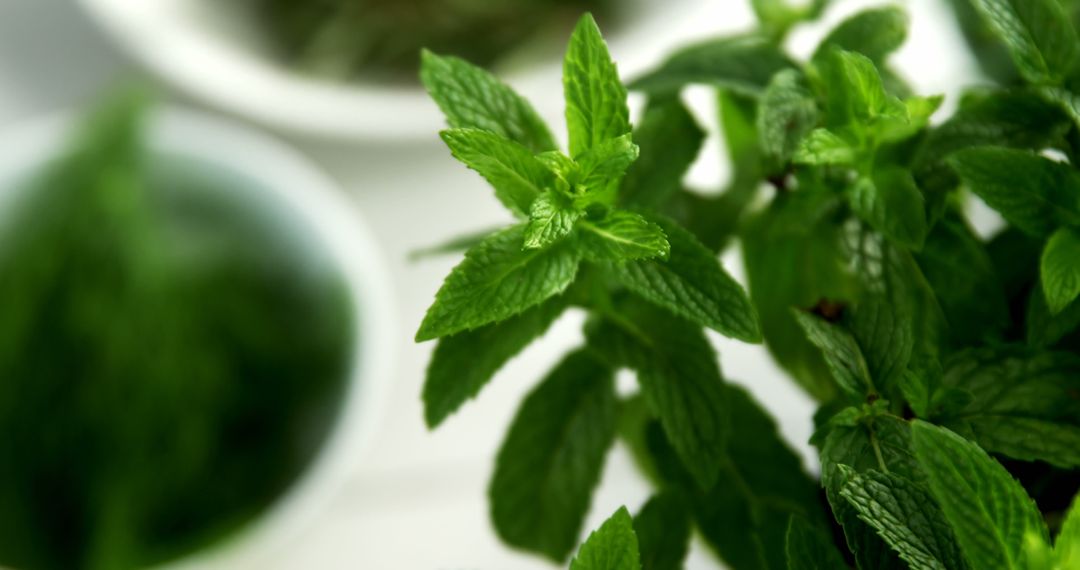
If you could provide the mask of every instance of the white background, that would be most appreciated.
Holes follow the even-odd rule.
[[[354,199],[374,230],[390,267],[400,331],[396,371],[389,379],[389,398],[380,431],[347,488],[312,529],[283,547],[274,568],[519,569],[552,567],[540,559],[510,551],[497,542],[488,522],[485,490],[495,451],[520,399],[565,349],[579,340],[579,315],[561,320],[545,339],[507,366],[480,396],[433,434],[424,429],[419,396],[430,345],[413,345],[410,334],[455,258],[409,263],[407,252],[468,231],[497,225],[508,220],[481,179],[452,160],[433,134],[423,141],[386,147],[375,142],[347,144],[282,137],[330,173]],[[0,0],[0,128],[49,112],[79,107],[116,81],[142,77],[141,72],[100,33],[69,0]],[[894,61],[921,93],[947,93],[953,100],[959,85],[975,80],[943,0],[910,0],[907,4],[913,14],[912,37]],[[785,437],[804,455],[808,469],[817,469],[807,442],[813,405],[790,385],[761,349],[716,338],[725,375],[748,386],[776,416]],[[623,448],[611,454],[586,527],[592,528],[623,503],[635,511],[648,496],[648,488],[636,475]],[[742,29],[752,22],[743,0],[714,0],[687,32],[688,37]],[[718,141],[709,143],[690,179],[700,187],[718,187],[727,174]],[[720,566],[700,544],[695,544],[687,568],[715,568]],[[708,92],[689,94],[703,121],[715,130]],[[827,21],[834,22],[869,2],[838,0]],[[791,41],[794,50],[805,53],[814,46],[821,31],[798,33]],[[724,266],[741,277],[740,261],[729,255]],[[177,95],[166,95],[173,102],[192,104]]]

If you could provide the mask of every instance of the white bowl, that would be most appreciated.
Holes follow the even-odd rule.
[[[325,251],[320,253],[336,266],[345,282],[354,312],[352,317],[355,340],[344,398],[332,429],[304,473],[264,514],[231,537],[169,565],[176,568],[227,569],[262,568],[276,550],[285,548],[326,506],[351,475],[379,419],[394,352],[393,302],[384,266],[370,231],[341,191],[329,179],[291,149],[247,129],[196,113],[169,109],[155,113],[149,122],[147,142],[152,153],[197,160],[249,182],[249,187],[265,190],[265,200],[277,201],[285,213],[292,214]],[[30,122],[0,134],[0,191],[10,191],[16,183],[41,168],[66,149],[76,121],[71,113]]]
[[[308,77],[289,68],[265,53],[243,22],[236,22],[221,6],[231,3],[226,0],[79,0],[88,13],[136,59],[152,72],[186,92],[210,104],[285,131],[334,139],[412,141],[433,136],[444,124],[440,112],[419,87],[334,82]],[[619,9],[624,12],[621,24],[607,35],[624,77],[642,72],[667,51],[685,41],[684,29],[693,26],[703,7],[717,0],[619,0]],[[561,62],[553,59],[500,74],[530,97],[542,116],[553,122],[561,117],[562,105],[560,85]]]

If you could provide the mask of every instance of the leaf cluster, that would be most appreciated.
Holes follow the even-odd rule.
[[[951,118],[935,117],[943,97],[916,95],[888,61],[906,39],[909,19],[899,7],[872,8],[855,14],[828,33],[806,62],[784,52],[786,33],[817,18],[827,1],[796,7],[779,0],[753,0],[759,30],[690,45],[627,85],[648,98],[637,126],[631,127],[624,86],[591,17],[583,18],[570,41],[563,72],[569,152],[563,154],[527,102],[498,80],[458,59],[426,54],[422,78],[452,127],[442,135],[455,157],[482,175],[518,221],[472,246],[445,282],[418,332],[417,341],[439,339],[423,391],[428,424],[438,426],[569,308],[586,312],[585,341],[540,382],[522,404],[498,457],[489,493],[495,529],[507,544],[563,563],[576,545],[607,452],[617,438],[626,444],[657,491],[633,519],[622,509],[588,539],[571,568],[679,568],[695,530],[728,566],[739,569],[882,568],[914,569],[1073,568],[1078,566],[1080,508],[1066,509],[1080,485],[1080,176],[1073,163],[1080,149],[1079,46],[1069,6],[1054,0],[970,0],[963,27],[985,31],[1015,65],[1015,77],[965,94]],[[762,341],[797,386],[819,403],[813,442],[821,457],[820,481],[808,474],[757,401],[723,376],[708,330],[746,342]],[[734,174],[724,191],[706,196],[685,187],[681,179],[700,151],[704,135],[679,95],[690,84],[712,85]],[[988,239],[973,230],[964,205],[974,195],[1001,214],[1006,224]],[[742,249],[748,289],[729,277],[717,255],[735,241]],[[613,375],[622,368],[635,373],[637,394],[616,394]]]

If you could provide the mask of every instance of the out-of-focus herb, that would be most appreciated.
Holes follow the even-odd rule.
[[[618,0],[233,0],[241,3],[265,29],[274,48],[286,61],[317,74],[341,78],[366,77],[411,78],[418,65],[421,48],[459,56],[487,67],[518,47],[537,39],[562,37],[582,11],[591,10],[605,17]]]
[[[347,298],[337,275],[305,259],[278,227],[234,191],[227,179],[188,159],[149,155],[141,138],[145,104],[138,98],[118,97],[87,121],[69,153],[15,189],[5,189],[4,217],[0,223],[0,463],[0,565],[36,569],[108,569],[141,567],[168,561],[221,539],[261,514],[297,478],[319,448],[336,414],[347,371],[351,332]]]

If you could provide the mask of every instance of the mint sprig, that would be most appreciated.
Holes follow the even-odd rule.
[[[619,437],[655,490],[634,520],[622,509],[589,538],[572,563],[573,568],[680,568],[695,530],[730,568],[758,570],[818,568],[898,569],[1069,568],[1077,563],[1077,508],[1066,514],[1054,482],[1080,474],[1080,200],[1079,48],[1071,12],[1058,0],[959,0],[966,37],[1001,48],[1018,71],[1007,85],[972,88],[944,118],[941,96],[918,96],[888,62],[908,36],[909,18],[901,7],[879,7],[855,13],[829,32],[804,62],[784,50],[788,32],[813,22],[828,2],[751,1],[760,29],[735,36],[702,40],[677,51],[628,85],[648,97],[636,126],[630,125],[626,90],[594,20],[584,16],[571,37],[562,72],[569,150],[561,152],[526,101],[489,74],[458,60],[425,53],[424,81],[451,124],[443,136],[455,157],[484,176],[515,221],[471,245],[464,260],[446,279],[416,338],[438,341],[424,387],[425,417],[434,428],[481,391],[504,364],[540,336],[569,307],[585,313],[585,342],[551,372],[523,402],[499,454],[490,494],[495,531],[509,544],[563,563],[578,541],[608,448]],[[724,377],[708,330],[748,343],[763,342],[780,367],[819,405],[812,442],[820,452],[820,481],[808,475],[760,404]],[[732,178],[718,194],[687,187],[683,177],[703,147],[705,132],[680,97],[688,85],[713,86]],[[963,204],[969,193],[1000,213],[1007,227],[988,239],[975,232]],[[750,293],[724,269],[717,255],[732,242],[740,246]],[[637,380],[631,394],[615,390],[613,375],[624,368]],[[1057,541],[1048,522],[1064,521]]]

